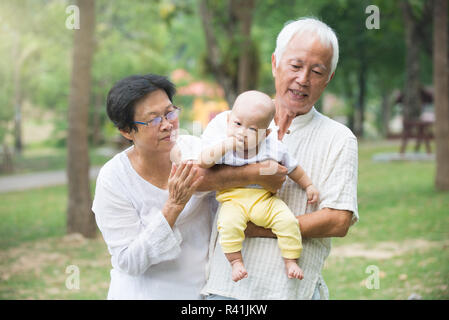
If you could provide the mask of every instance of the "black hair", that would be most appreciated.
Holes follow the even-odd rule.
[[[160,89],[165,91],[171,102],[176,90],[174,84],[167,79],[167,77],[153,74],[147,74],[145,75],[135,75],[129,76],[118,81],[114,85],[110,90],[107,97],[107,115],[118,129],[126,132],[137,131],[137,127],[134,123],[135,106],[140,100],[150,93]]]

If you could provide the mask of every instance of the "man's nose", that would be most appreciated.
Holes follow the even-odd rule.
[[[302,86],[309,86],[310,84],[310,72],[307,68],[303,68],[303,69],[297,72],[296,82]]]

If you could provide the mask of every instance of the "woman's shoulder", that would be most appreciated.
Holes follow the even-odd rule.
[[[126,153],[129,149],[130,148],[127,149],[122,151],[118,153],[105,163],[100,170],[98,176],[97,181],[106,180],[110,180],[120,175],[120,173],[124,171],[126,158],[127,157]]]

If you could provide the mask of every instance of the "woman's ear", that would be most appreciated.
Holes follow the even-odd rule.
[[[123,137],[124,137],[128,140],[133,141],[133,136],[132,133],[131,135],[132,131],[131,129],[130,132],[127,132],[123,130],[119,130],[119,131]]]

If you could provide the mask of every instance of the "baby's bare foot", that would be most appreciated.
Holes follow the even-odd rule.
[[[247,278],[248,275],[246,270],[241,260],[237,260],[232,262],[231,261],[232,271],[232,279],[235,283],[236,282],[244,278]]]
[[[303,273],[302,269],[299,267],[295,260],[291,259],[284,259],[286,270],[287,275],[289,279],[295,278],[301,280],[302,280],[304,276]]]

